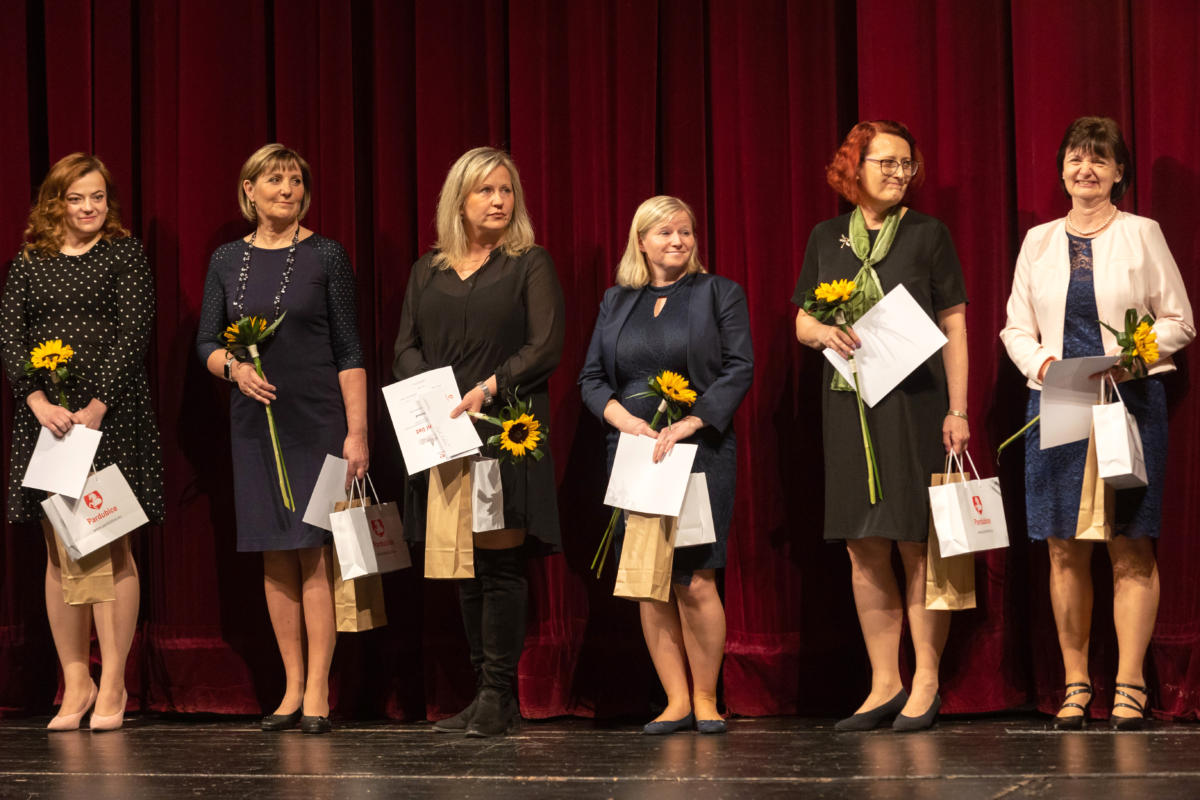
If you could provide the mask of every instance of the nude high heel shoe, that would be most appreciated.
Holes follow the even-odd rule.
[[[95,732],[99,732],[110,731],[118,729],[123,726],[123,720],[127,703],[127,692],[123,690],[120,709],[117,713],[110,715],[100,716],[93,714],[90,721],[90,729]]]
[[[96,701],[98,694],[97,686],[92,682],[88,699],[81,710],[72,714],[63,714],[60,706],[60,713],[53,718],[47,725],[47,729],[51,731],[64,731],[75,730],[79,728],[83,717],[93,706]]]

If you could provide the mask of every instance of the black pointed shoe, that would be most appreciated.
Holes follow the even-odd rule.
[[[882,723],[895,717],[901,711],[908,700],[909,694],[903,687],[892,699],[881,705],[869,710],[855,714],[836,723],[834,729],[841,732],[856,732],[872,730]]]
[[[302,710],[298,708],[290,714],[272,714],[264,716],[261,720],[261,730],[271,732],[288,730],[296,727],[300,722],[302,715]]]
[[[1121,689],[1131,689],[1139,692],[1148,698],[1145,686],[1119,682],[1114,684],[1114,693],[1130,700],[1133,704],[1119,701],[1113,703],[1113,710],[1119,707],[1128,708],[1138,712],[1138,716],[1121,717],[1110,715],[1110,727],[1115,730],[1122,731],[1142,730],[1146,725],[1145,714],[1145,704]]]
[[[306,716],[301,716],[300,725],[300,730],[305,734],[325,734],[332,731],[332,725],[328,716]]]
[[[930,728],[934,723],[942,702],[939,694],[935,694],[935,698],[927,711],[918,717],[912,717],[901,714],[897,715],[892,725],[893,732],[910,732],[924,730]]]
[[[1055,716],[1053,724],[1054,729],[1067,731],[1083,729],[1087,723],[1088,710],[1094,696],[1093,688],[1090,683],[1082,682],[1066,683],[1066,689],[1071,690],[1066,692],[1061,708],[1072,708],[1081,710],[1081,715],[1061,716]],[[1075,702],[1068,702],[1071,697],[1085,693],[1089,695],[1086,703],[1082,705]]]

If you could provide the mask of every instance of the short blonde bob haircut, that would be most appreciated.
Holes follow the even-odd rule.
[[[66,212],[65,195],[73,183],[91,172],[98,172],[106,184],[107,214],[101,230],[101,239],[108,240],[128,237],[130,232],[121,225],[120,209],[112,176],[101,160],[95,156],[81,152],[66,155],[53,165],[40,186],[36,201],[31,209],[24,236],[23,257],[29,262],[35,254],[48,259],[58,255],[65,239],[64,221]]]
[[[259,148],[244,163],[240,172],[237,190],[239,207],[246,220],[253,223],[257,222],[257,214],[254,205],[244,190],[244,184],[247,180],[253,184],[263,175],[270,172],[294,167],[300,171],[304,189],[304,193],[300,206],[298,220],[302,220],[310,208],[312,195],[312,180],[310,166],[298,152],[279,143],[270,143]]]
[[[697,220],[693,211],[684,200],[671,196],[661,195],[645,200],[637,209],[633,217],[626,249],[617,269],[616,280],[618,285],[631,288],[642,288],[650,282],[650,269],[645,254],[641,249],[642,240],[651,229],[681,212],[686,212],[690,220],[694,235]],[[687,263],[687,274],[707,271],[699,260],[697,252],[698,248],[694,247]]]
[[[510,174],[514,197],[512,215],[499,247],[512,256],[519,256],[535,245],[535,235],[526,205],[517,167],[509,154],[501,150],[489,147],[479,147],[468,151],[458,158],[449,170],[439,197],[436,219],[437,239],[434,246],[437,251],[433,259],[433,266],[439,269],[447,269],[466,260],[470,245],[462,212],[468,195],[483,182],[490,173],[499,167],[505,167]]]

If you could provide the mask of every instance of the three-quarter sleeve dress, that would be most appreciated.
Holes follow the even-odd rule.
[[[271,406],[297,510],[293,512],[283,506],[264,405],[234,390],[230,398],[231,443],[239,551],[291,550],[322,546],[329,541],[329,532],[301,520],[327,453],[341,456],[347,432],[346,414],[338,373],[364,366],[357,326],[354,273],[343,247],[335,241],[315,234],[297,244],[294,268],[279,304],[287,317],[260,351],[265,379],[277,388]],[[219,247],[212,255],[206,281],[197,341],[197,354],[205,363],[213,351],[225,348],[221,332],[243,314],[275,319],[274,302],[285,272],[289,247],[274,249],[252,248],[242,312],[235,311],[239,279],[248,245],[241,239]]]
[[[875,405],[865,409],[880,472],[882,500],[872,506],[869,501],[865,458],[855,393],[830,389],[834,369],[826,360],[822,374],[822,421],[825,473],[825,540],[839,540],[878,537],[901,541],[926,541],[928,533],[928,487],[931,473],[943,471],[945,454],[941,431],[949,400],[943,357],[939,350]],[[936,219],[909,209],[902,217],[889,253],[875,267],[884,294],[902,284],[935,324],[939,312],[967,301],[961,266],[946,226]],[[862,265],[847,241],[850,214],[817,224],[812,233],[792,302],[800,307],[808,290],[821,283],[841,279],[852,280]],[[870,231],[872,246],[877,231]]]
[[[481,267],[464,280],[452,269],[439,269],[433,265],[434,251],[425,254],[412,266],[395,346],[394,377],[402,380],[433,368],[452,367],[460,392],[464,393],[495,373],[497,382],[496,404],[507,403],[511,391],[519,391],[520,399],[531,401],[534,415],[545,423],[551,415],[547,381],[561,359],[565,326],[564,300],[552,259],[543,248],[535,246],[519,255],[513,255],[497,247]],[[505,528],[521,529],[553,551],[561,546],[553,458],[548,454],[541,459],[500,464]],[[405,483],[405,536],[413,541],[424,541],[428,478],[425,471],[408,476]],[[483,441],[497,431],[493,425],[476,423]],[[484,455],[497,456],[485,446]]]
[[[100,240],[84,254],[46,257],[33,253],[28,259],[19,254],[11,263],[0,304],[0,339],[5,373],[16,398],[7,499],[7,520],[14,522],[36,521],[43,516],[40,504],[46,493],[20,487],[42,426],[24,400],[40,388],[51,402],[58,404],[58,393],[42,372],[30,378],[23,369],[33,346],[57,338],[75,351],[67,366],[73,378],[64,386],[69,408],[79,410],[96,397],[108,407],[99,429],[103,434],[94,462],[98,470],[116,463],[152,523],[162,523],[164,511],[161,449],[145,363],[155,312],[154,276],[138,239],[131,237]]]

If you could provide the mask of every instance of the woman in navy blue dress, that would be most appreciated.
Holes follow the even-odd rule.
[[[693,472],[705,472],[717,542],[675,550],[670,600],[640,602],[640,612],[644,637],[669,703],[662,713],[643,728],[646,734],[664,734],[695,727],[702,733],[723,733],[726,726],[717,709],[716,687],[725,643],[725,619],[714,571],[725,566],[727,537],[733,511],[736,470],[736,441],[731,420],[752,382],[753,362],[746,297],[739,284],[705,272],[695,252],[695,216],[686,203],[674,197],[658,196],[643,202],[634,214],[627,248],[617,271],[617,284],[605,293],[579,382],[586,407],[608,424],[608,463],[610,472],[621,432],[657,438],[654,457],[658,461],[679,441],[699,445]],[[649,427],[659,399],[629,397],[646,390],[647,379],[665,368],[686,376],[699,395],[688,415],[657,432]],[[618,557],[624,528],[617,532]]]
[[[1108,544],[1114,579],[1114,616],[1119,652],[1111,725],[1118,729],[1142,728],[1147,699],[1143,663],[1158,611],[1159,581],[1153,542],[1159,534],[1168,438],[1165,390],[1160,376],[1175,369],[1170,355],[1194,339],[1195,327],[1184,283],[1156,222],[1117,210],[1117,205],[1132,180],[1132,160],[1117,124],[1109,118],[1083,117],[1070,124],[1056,156],[1063,187],[1073,206],[1066,217],[1032,228],[1019,253],[1002,339],[1013,362],[1029,380],[1028,420],[1039,414],[1041,384],[1050,363],[1056,359],[1118,354],[1121,348],[1098,320],[1121,327],[1128,307],[1154,316],[1159,358],[1149,366],[1149,377],[1135,381],[1119,366],[1110,371],[1119,383],[1120,398],[1136,419],[1143,442],[1149,486],[1116,491],[1114,537]],[[1086,440],[1042,450],[1036,425],[1026,438],[1026,488],[1029,538],[1047,542],[1050,562],[1050,593],[1063,657],[1066,691],[1055,725],[1061,729],[1081,729],[1094,694],[1087,662],[1092,610],[1091,542],[1074,539],[1083,480]]]
[[[264,731],[300,726],[305,733],[329,732],[328,675],[336,637],[332,592],[332,566],[329,532],[301,521],[305,501],[311,495],[326,454],[339,454],[349,462],[346,480],[363,476],[368,465],[365,368],[357,331],[354,275],[342,246],[300,225],[312,199],[310,167],[299,154],[277,143],[256,150],[242,168],[238,193],[242,214],[257,227],[250,235],[217,248],[210,261],[197,340],[197,352],[212,374],[237,384],[231,395],[231,439],[239,551],[263,552],[265,597],[286,672],[286,692],[277,709],[261,721]],[[265,379],[258,377],[252,361],[236,360],[225,351],[222,334],[226,326],[248,314],[275,320],[286,310],[288,316],[261,350]],[[290,512],[282,503],[264,406],[272,407],[284,458],[298,509]]]

